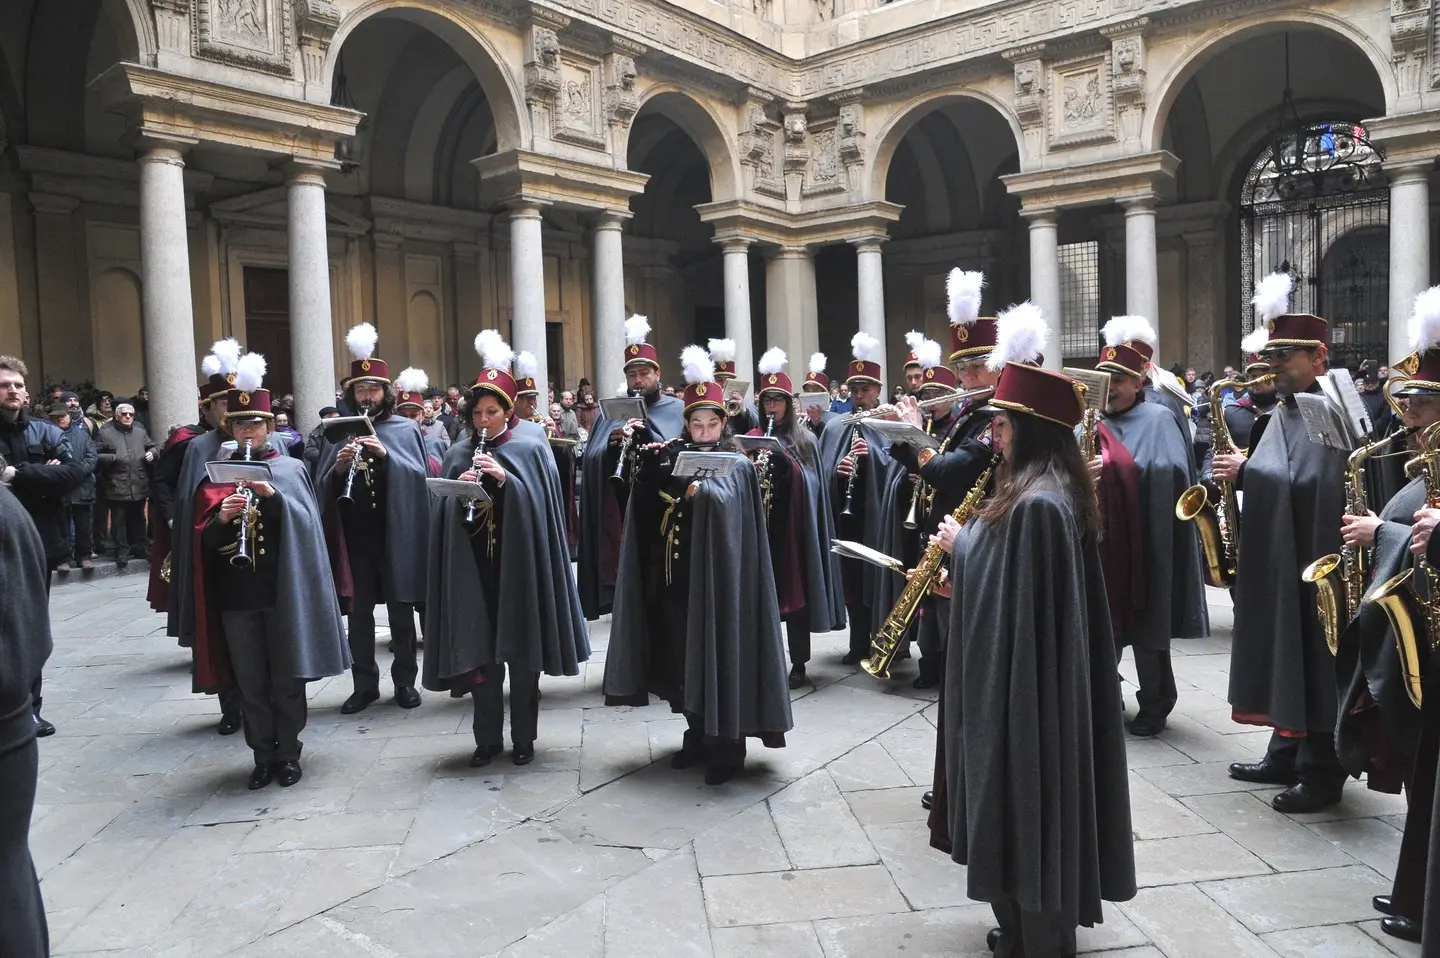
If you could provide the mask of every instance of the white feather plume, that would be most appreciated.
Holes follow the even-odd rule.
[[[514,364],[516,378],[525,379],[535,379],[538,373],[538,360],[530,351],[522,350],[515,355]]]
[[[788,361],[786,353],[780,347],[771,347],[761,357],[758,364],[759,373],[768,375],[781,372]]]
[[[481,360],[483,368],[509,371],[514,354],[510,346],[506,344],[497,330],[487,329],[477,334],[474,341],[474,347]]]
[[[221,364],[219,359],[215,354],[211,354],[204,357],[201,363],[201,371],[204,375],[209,376],[217,375],[222,372]]]
[[[951,270],[947,278],[947,313],[951,325],[972,325],[978,318],[981,306],[981,291],[984,285],[984,274],[980,271],[966,271],[957,267]]]
[[[627,397],[631,394],[627,383],[622,381],[615,391],[615,396],[620,397]]]
[[[1039,307],[1028,300],[1001,312],[997,317],[997,343],[987,362],[987,368],[992,371],[1002,370],[1006,362],[1027,363],[1038,361],[1049,335],[1049,326]]]
[[[261,387],[267,368],[266,362],[262,354],[250,352],[238,359],[235,373],[234,388],[244,392],[253,392]]]
[[[636,314],[629,317],[624,324],[625,339],[627,345],[637,345],[645,342],[651,330],[647,316]]]
[[[906,333],[904,337],[907,346],[912,354],[914,353],[917,348],[925,339],[925,333],[913,330]]]
[[[1130,315],[1115,316],[1102,327],[1102,334],[1106,346],[1112,347],[1131,342],[1141,342],[1153,348],[1158,341],[1156,333],[1149,320],[1142,316]]]
[[[710,339],[707,344],[710,356],[716,362],[733,362],[736,357],[736,345],[733,339]]]
[[[1289,311],[1289,301],[1293,285],[1293,277],[1287,273],[1271,273],[1258,282],[1252,301],[1258,312],[1261,321],[1269,321]]]
[[[1413,311],[1409,320],[1408,333],[1411,350],[1421,353],[1440,345],[1440,286],[1434,286],[1418,294],[1415,299]]]
[[[862,331],[856,333],[852,338],[851,342],[852,354],[856,360],[865,361],[870,361],[877,355],[880,344],[878,339]]]
[[[681,357],[682,371],[686,382],[690,384],[714,381],[715,365],[706,349],[698,345],[689,345],[682,350]]]
[[[923,369],[931,369],[941,365],[941,346],[937,341],[929,339],[922,339],[922,341],[913,348],[917,360]]]
[[[367,360],[373,356],[378,340],[378,332],[372,324],[365,322],[354,327],[346,334],[346,344],[356,360]]]
[[[413,367],[407,367],[392,381],[396,390],[403,393],[414,392],[423,393],[430,385],[428,376],[423,370]]]
[[[827,358],[824,353],[816,352],[811,355],[809,362],[809,372],[812,374],[824,374],[827,363]]]
[[[1246,355],[1257,354],[1267,345],[1269,337],[1267,328],[1263,324],[1242,339],[1241,346],[1242,350]]]
[[[236,373],[242,349],[238,341],[232,337],[214,342],[211,348],[211,354],[216,357],[220,365],[219,372],[227,374]]]

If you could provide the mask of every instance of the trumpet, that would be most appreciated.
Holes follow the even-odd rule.
[[[971,399],[991,396],[994,392],[994,387],[985,387],[966,391],[957,389],[928,399],[918,401],[918,407],[922,409],[950,405]],[[885,404],[870,410],[853,412],[839,418],[836,422],[843,425],[852,425],[870,419],[894,414],[896,406]]]
[[[476,451],[476,456],[485,454],[488,440],[488,429],[482,428],[477,442]],[[476,505],[478,500],[470,499],[467,505],[467,509],[464,521],[468,524],[474,524],[476,516]],[[475,482],[479,485],[482,476],[477,472]]]
[[[343,491],[338,500],[343,503],[353,503],[353,486],[362,458],[361,446],[357,439],[348,444],[354,451]],[[369,418],[373,412],[370,406],[362,406],[360,410],[362,416]]]
[[[255,533],[254,526],[258,517],[254,494],[246,483],[237,483],[236,491],[244,496],[246,501],[239,518],[239,527],[236,550],[230,559],[230,564],[235,567],[244,569],[253,567],[253,558],[251,554],[251,543]],[[252,462],[252,446],[250,440],[246,440],[242,447],[236,446],[244,462]]]

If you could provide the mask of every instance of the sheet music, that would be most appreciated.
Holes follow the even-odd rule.
[[[481,484],[477,482],[437,478],[426,478],[426,486],[430,493],[442,498],[457,498],[467,500],[473,499],[482,502],[489,502],[490,498]]]
[[[626,422],[632,419],[645,419],[646,407],[644,399],[637,397],[611,397],[599,399],[603,417],[613,421]]]
[[[1067,367],[1062,369],[1062,373],[1086,386],[1085,405],[1086,410],[1103,411],[1108,401],[1111,373],[1104,371]]]
[[[910,446],[917,451],[924,449],[939,450],[940,443],[938,439],[910,423],[873,418],[862,422],[865,427],[871,429],[894,444]]]
[[[778,438],[761,436],[738,436],[733,439],[743,453],[757,453],[766,451],[779,452],[784,448]]]
[[[1347,426],[1334,407],[1325,396],[1306,393],[1301,393],[1291,397],[1301,413],[1309,439],[1328,448],[1349,452],[1353,447]]]
[[[1374,431],[1374,425],[1349,372],[1343,368],[1331,371],[1325,377],[1334,388],[1335,392],[1334,398],[1345,415],[1346,423],[1352,430],[1352,444],[1357,446],[1367,440]]]
[[[802,410],[806,410],[813,406],[822,406],[822,412],[828,410],[831,399],[828,392],[801,392],[798,398],[799,403]]]
[[[903,563],[884,553],[854,541],[839,539],[832,539],[831,552],[846,558],[857,559],[902,574],[906,571]]]
[[[273,473],[269,464],[264,462],[245,462],[241,460],[220,460],[206,462],[206,472],[210,481],[221,484],[230,484],[241,482],[272,481]]]
[[[323,433],[328,442],[335,443],[349,439],[354,436],[375,435],[374,426],[370,419],[364,416],[342,416],[323,420]]]
[[[737,379],[733,379],[723,384],[724,395],[727,401],[738,396],[740,401],[744,402],[750,390],[751,382]]]
[[[677,454],[672,472],[675,477],[686,478],[716,478],[730,475],[737,466],[745,457],[735,453],[693,451],[687,450]]]

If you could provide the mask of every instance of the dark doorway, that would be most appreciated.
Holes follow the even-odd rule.
[[[546,322],[546,356],[548,368],[546,372],[550,382],[556,384],[557,395],[570,387],[564,383],[564,328],[561,322]],[[539,409],[548,414],[548,404],[545,403],[546,393],[544,388],[540,388],[540,404]],[[543,384],[537,384],[538,388]]]
[[[244,296],[247,350],[263,354],[266,360],[267,372],[264,385],[276,397],[293,391],[288,293],[288,271],[283,269],[244,267]]]

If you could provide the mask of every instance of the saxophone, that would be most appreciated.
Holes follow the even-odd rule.
[[[1440,647],[1440,574],[1422,554],[1415,560],[1415,568],[1405,570],[1380,585],[1365,602],[1378,604],[1387,616],[1394,634],[1407,695],[1417,709],[1422,708],[1424,667],[1429,659]],[[1421,453],[1407,465],[1407,474],[1411,464],[1417,464],[1424,478],[1427,508],[1440,508],[1440,423],[1427,428],[1421,438]],[[1424,596],[1416,582],[1416,571],[1425,581]],[[1425,644],[1421,645],[1421,629]]]
[[[943,558],[943,549],[937,544],[932,543],[927,547],[895,605],[873,638],[871,655],[860,663],[863,670],[875,678],[883,680],[890,678],[890,668],[903,638],[915,616],[922,600],[930,591],[939,576]],[[961,503],[952,513],[952,518],[962,525],[969,521],[982,498],[994,470],[1002,458],[996,453]]]
[[[1345,545],[1339,553],[1328,554],[1313,561],[1302,572],[1302,581],[1316,585],[1318,614],[1331,654],[1337,654],[1340,629],[1359,611],[1364,592],[1367,573],[1367,550]],[[1368,497],[1364,467],[1366,460],[1396,440],[1402,440],[1415,430],[1410,427],[1403,427],[1380,439],[1360,446],[1348,457],[1344,484],[1346,501],[1345,515],[1364,516],[1369,512]]]
[[[763,514],[768,525],[773,503],[774,482],[773,469],[771,461],[771,451],[767,449],[756,457],[755,465],[758,483],[762,493]],[[775,416],[769,415],[764,435],[767,439],[772,437]]]

